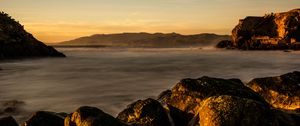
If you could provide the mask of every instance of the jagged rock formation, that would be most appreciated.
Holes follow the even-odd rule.
[[[196,79],[183,79],[170,90],[166,90],[159,95],[157,100],[151,98],[143,100],[139,100],[131,104],[124,110],[118,114],[117,118],[110,116],[98,108],[85,106],[81,107],[71,114],[47,112],[41,111],[34,114],[29,120],[23,124],[29,126],[200,126],[259,126],[300,126],[299,100],[300,72],[293,72],[276,77],[262,78],[257,78],[246,84],[250,87],[245,86],[239,79],[226,79],[207,77],[206,76]],[[0,125],[10,125],[15,126],[13,119],[9,118],[0,119]]]
[[[191,35],[183,35],[175,33],[170,33],[166,34],[160,33],[156,33],[152,34],[148,33],[124,33],[120,34],[98,34],[90,36],[80,38],[64,42],[59,43],[57,46],[65,45],[74,46],[82,45],[83,46],[91,45],[115,47],[155,47],[157,48],[162,47],[166,48],[171,47],[192,47],[207,46],[216,45],[219,41],[224,40],[230,40],[230,36],[226,35],[207,34],[207,33],[203,34]]]
[[[247,50],[265,50],[288,49],[300,49],[300,9],[295,9],[287,12],[266,14],[265,16],[260,17],[250,16],[240,20],[238,25],[232,30],[232,43],[227,45],[235,48]],[[222,47],[227,47],[226,45]]]
[[[3,12],[0,12],[0,60],[5,59],[25,58],[30,57],[65,57],[65,55],[59,52],[52,47],[44,44],[38,40],[33,37],[30,33],[26,32],[21,24],[13,19],[7,14]]]
[[[253,90],[258,93],[270,104],[274,107],[277,108],[291,110],[295,110],[300,109],[300,72],[291,72],[293,73],[288,73],[280,76],[274,77],[258,78],[254,79],[248,83],[247,82],[247,86],[251,88]]]

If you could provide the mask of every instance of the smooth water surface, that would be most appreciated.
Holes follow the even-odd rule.
[[[273,76],[297,70],[300,70],[300,52],[266,51],[242,51],[216,50],[212,49],[208,50],[192,49],[135,49],[85,48],[60,48],[59,50],[65,53],[69,57],[65,58],[49,58],[1,62],[0,66],[3,70],[0,71],[0,102],[12,100],[17,100],[24,101],[25,105],[22,108],[22,112],[18,114],[17,119],[22,121],[26,118],[33,112],[39,110],[44,110],[60,112],[71,112],[81,106],[85,105],[98,107],[106,112],[115,116],[129,104],[138,99],[142,99],[150,97],[154,98],[161,92],[172,87],[180,80],[184,78],[197,78],[203,76],[208,76],[224,78],[239,78],[246,82],[256,77]]]

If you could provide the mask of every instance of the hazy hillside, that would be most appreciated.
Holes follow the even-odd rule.
[[[166,34],[160,33],[156,33],[152,34],[148,33],[123,33],[119,34],[98,34],[90,36],[78,38],[73,40],[62,42],[58,44],[65,45],[93,45],[114,46],[136,47],[184,47],[201,46],[216,45],[219,41],[224,40],[230,40],[230,36],[226,35],[207,34],[207,33],[203,34],[191,35],[182,35],[175,33],[170,33]]]

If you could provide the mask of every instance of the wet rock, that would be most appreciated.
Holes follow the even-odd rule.
[[[65,124],[65,126],[127,126],[117,119],[105,113],[101,110],[97,108],[93,107],[83,106],[76,110],[73,114],[66,117],[64,122]]]
[[[0,118],[0,126],[18,126],[18,124],[14,118],[10,116],[6,117]]]
[[[3,12],[0,12],[0,60],[7,59],[27,58],[32,57],[65,57],[65,55],[59,52],[52,47],[46,45],[35,38],[29,33],[25,30],[23,26],[13,19],[7,14]]]
[[[118,114],[117,118],[126,123],[131,125],[138,126],[169,126],[171,125],[167,114],[166,111],[160,103],[153,99],[149,98],[145,100],[139,100],[131,104],[124,110]]]
[[[64,126],[64,117],[56,113],[52,112],[43,111],[39,111],[35,113],[30,117],[30,119],[25,122],[24,122],[22,126]]]
[[[273,106],[273,107],[282,109],[293,110],[300,109],[300,72],[294,71],[296,72],[289,73],[279,76],[273,77],[257,78],[250,81],[247,85],[249,87],[259,94],[269,103]]]
[[[202,106],[199,110],[199,125],[204,126],[257,126],[266,125],[269,123],[266,115],[268,114],[269,108],[262,103],[251,99],[237,97],[235,96],[221,95],[223,96],[217,96],[211,97],[205,100]]]
[[[205,76],[197,79],[183,79],[172,88],[170,97],[166,98],[164,104],[167,104],[182,111],[186,113],[189,113],[194,115],[196,114],[203,103],[204,100],[210,97],[217,96],[225,95],[236,96],[241,98],[245,98],[255,100],[259,102],[261,102],[266,105],[268,105],[261,96],[260,96],[249,88],[243,85],[243,84],[240,80],[234,79],[227,79],[213,78]]]

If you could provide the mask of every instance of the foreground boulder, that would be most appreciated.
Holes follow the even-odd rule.
[[[73,113],[65,118],[64,124],[66,124],[63,126],[127,126],[121,122],[117,119],[105,113],[101,110],[97,108],[93,107],[83,106],[78,109]]]
[[[245,98],[255,100],[262,103],[267,106],[268,105],[261,96],[260,96],[249,88],[243,85],[243,84],[240,80],[236,79],[227,79],[213,78],[205,76],[197,79],[184,79],[182,80],[173,87],[171,91],[171,95],[163,100],[165,103],[181,110],[188,113],[196,114],[203,103],[204,100],[210,97],[215,96],[227,95],[240,97],[241,98]]]
[[[30,117],[30,119],[25,122],[24,122],[22,126],[64,126],[64,117],[59,114],[52,112],[43,111],[39,111],[35,113]]]
[[[198,123],[201,126],[255,126],[259,126],[264,125],[270,123],[268,122],[269,120],[265,117],[268,117],[269,108],[263,104],[264,103],[255,100],[233,96],[225,95],[221,95],[223,96],[217,96],[211,97],[205,100],[203,104],[199,110],[199,120],[196,124]]]
[[[299,113],[290,113],[279,110],[274,110],[260,95],[244,85],[239,79],[225,79],[206,77],[205,76],[197,79],[183,79],[171,89],[173,90],[163,92],[157,99],[168,106],[173,122],[175,126],[224,126],[222,125],[238,126],[242,125],[249,126],[262,126],[266,125],[279,126],[283,125],[288,126],[295,126],[299,124],[300,117]]]
[[[265,50],[288,49],[300,49],[300,36],[299,38],[300,30],[300,9],[295,9],[287,12],[266,14],[266,15],[262,17],[256,16],[258,17],[250,16],[240,20],[238,25],[232,30],[232,45],[236,48],[248,50]]]
[[[14,118],[10,116],[6,117],[0,118],[0,126],[18,126],[18,124]]]
[[[300,72],[291,72],[293,73],[289,73],[279,76],[273,77],[257,78],[250,81],[247,85],[249,87],[259,94],[269,103],[274,107],[277,108],[291,110],[295,110],[300,109]]]
[[[119,113],[117,118],[128,124],[136,126],[171,126],[168,116],[165,109],[163,107],[159,102],[153,99],[149,98],[145,100],[139,100],[129,105],[126,109]]]
[[[7,14],[3,12],[0,12],[0,60],[5,59],[25,58],[32,57],[65,57],[65,55],[59,52],[52,47],[46,45],[35,38],[29,33],[25,31],[23,26],[13,19]]]

